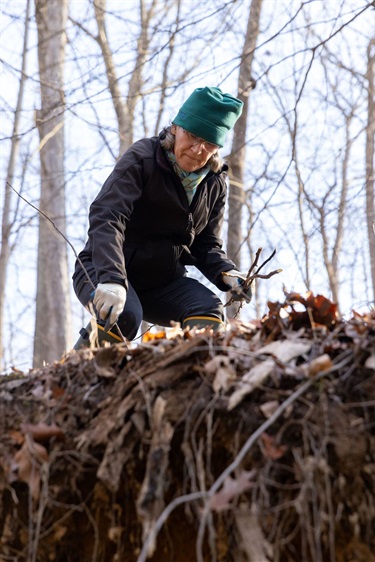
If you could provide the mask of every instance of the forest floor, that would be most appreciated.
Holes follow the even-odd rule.
[[[286,294],[284,302],[269,303],[269,312],[262,320],[252,323],[233,321],[225,332],[182,331],[178,326],[166,333],[150,334],[138,346],[123,344],[71,352],[58,362],[26,373],[16,371],[0,380],[0,561],[27,562],[268,562],[375,562],[375,310],[365,314],[354,313],[349,321],[340,320],[334,304],[322,296]]]

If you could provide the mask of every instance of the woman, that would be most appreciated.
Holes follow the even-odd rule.
[[[213,292],[196,280],[186,276],[186,265],[194,265],[219,289],[226,291],[241,282],[241,275],[223,250],[220,232],[223,220],[226,192],[226,166],[217,152],[242,112],[243,102],[215,87],[197,88],[184,103],[170,126],[164,129],[158,137],[145,138],[134,143],[122,156],[90,207],[88,240],[77,261],[73,278],[74,289],[81,303],[106,324],[106,330],[116,323],[124,336],[130,340],[135,337],[142,320],[169,327],[171,321],[180,322],[183,328],[208,325],[215,329],[223,325],[224,315],[222,302]]]

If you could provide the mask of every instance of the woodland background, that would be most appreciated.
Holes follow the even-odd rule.
[[[228,253],[245,271],[261,246],[264,258],[277,248],[271,269],[282,268],[283,272],[257,285],[253,302],[244,309],[244,318],[259,318],[264,314],[267,302],[279,299],[284,287],[290,291],[322,293],[336,302],[342,315],[373,308],[375,291],[374,182],[374,111],[375,3],[367,0],[251,0],[209,0],[21,0],[1,0],[1,131],[0,178],[1,191],[0,310],[1,372],[5,374],[12,365],[23,370],[59,359],[71,346],[88,318],[73,293],[71,283],[75,253],[80,251],[86,239],[88,206],[119,157],[134,140],[155,134],[172,120],[184,99],[197,87],[214,84],[244,100],[245,110],[222,152],[231,167],[228,214],[223,236]]]

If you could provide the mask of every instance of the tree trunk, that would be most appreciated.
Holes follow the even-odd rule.
[[[259,31],[259,26],[262,3],[262,0],[252,0],[244,46],[241,59],[238,92],[238,98],[244,102],[244,106],[243,111],[234,128],[234,134],[232,150],[228,160],[230,172],[229,204],[228,227],[228,236],[227,251],[228,255],[237,265],[241,270],[241,259],[240,252],[242,241],[242,230],[241,225],[242,209],[245,197],[244,184],[245,155],[246,151],[246,135],[249,105],[249,96],[250,92],[254,87],[254,82],[251,75],[255,49]],[[233,317],[238,307],[234,306],[228,308],[227,312],[229,317]]]
[[[320,232],[322,237],[323,255],[324,264],[327,272],[329,286],[331,293],[331,297],[335,303],[339,306],[340,272],[340,257],[342,248],[344,232],[344,223],[346,215],[349,183],[348,180],[348,173],[352,142],[350,135],[350,129],[353,113],[345,117],[345,136],[346,140],[343,151],[343,157],[341,167],[342,172],[340,196],[337,211],[337,219],[333,246],[330,257],[329,247],[332,236],[329,231],[328,223],[329,213],[328,205],[323,203],[319,208],[320,220]]]
[[[367,69],[368,87],[368,117],[366,131],[366,207],[367,225],[369,248],[372,286],[374,303],[375,301],[375,206],[374,169],[374,149],[375,127],[375,91],[374,76],[375,54],[375,39],[369,42],[368,53],[368,65]]]
[[[71,343],[69,336],[70,326],[70,309],[67,249],[64,238],[57,229],[65,236],[66,228],[65,204],[64,155],[64,108],[63,77],[66,38],[65,33],[68,5],[67,0],[35,0],[37,26],[38,30],[38,56],[41,90],[41,110],[37,112],[37,123],[40,139],[41,186],[40,209],[55,225],[55,230],[49,221],[41,217],[39,227],[37,289],[36,317],[34,347],[34,366],[39,366],[45,362],[49,363],[61,357]]]
[[[11,141],[11,148],[7,172],[4,196],[4,201],[1,228],[0,268],[0,369],[5,365],[2,365],[4,359],[3,340],[4,320],[4,314],[5,292],[8,264],[11,252],[10,234],[13,221],[11,219],[11,187],[13,180],[19,146],[19,127],[20,117],[23,99],[24,87],[26,79],[26,74],[27,48],[29,28],[30,0],[27,0],[25,20],[25,29],[22,56],[22,63],[16,109],[14,115],[14,120]]]
[[[120,88],[119,81],[112,53],[109,45],[105,23],[106,0],[95,0],[94,4],[95,16],[98,28],[98,35],[96,39],[101,49],[105,65],[108,84],[118,123],[120,145],[119,148],[119,156],[123,155],[122,154],[131,143],[133,138],[133,123],[130,122],[127,106],[123,95]]]
[[[119,157],[123,154],[128,147],[133,143],[134,137],[134,121],[136,105],[141,95],[141,90],[143,83],[143,71],[149,47],[149,41],[148,28],[155,6],[155,0],[152,3],[149,9],[144,6],[144,0],[140,0],[141,23],[137,46],[137,54],[128,87],[128,92],[126,102],[122,94],[112,53],[109,43],[105,24],[106,0],[95,0],[94,5],[95,13],[98,29],[98,33],[97,40],[101,49],[106,69],[108,84],[117,118],[118,123],[120,144],[119,149]]]

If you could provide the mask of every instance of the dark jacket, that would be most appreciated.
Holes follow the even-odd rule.
[[[220,237],[226,193],[225,170],[217,174],[210,172],[199,186],[190,207],[183,185],[174,172],[157,137],[143,139],[133,144],[120,159],[90,207],[88,241],[79,255],[80,260],[90,271],[94,265],[98,283],[117,282],[127,286],[127,279],[139,291],[163,285],[186,273],[185,265],[195,265],[210,281],[223,290],[229,289],[221,280],[221,272],[236,268],[235,264],[225,256]],[[76,287],[85,281],[85,274],[77,261],[74,277]]]

